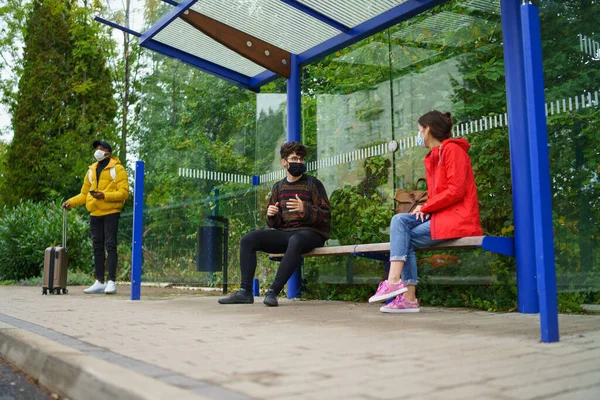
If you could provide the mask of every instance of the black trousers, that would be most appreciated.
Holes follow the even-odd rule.
[[[326,240],[322,235],[310,230],[287,231],[277,230],[257,230],[248,233],[242,237],[240,245],[240,257],[242,281],[240,286],[244,289],[251,291],[257,263],[256,255],[256,251],[261,251],[269,253],[285,253],[277,271],[276,276],[271,288],[277,294],[278,294],[297,268],[301,265],[302,259],[302,254],[307,252],[315,248],[323,246]]]
[[[90,225],[92,240],[94,256],[95,275],[97,280],[104,283],[105,271],[105,264],[106,258],[105,249],[108,256],[108,280],[116,281],[117,255],[117,236],[120,213],[116,213],[103,216],[90,216]]]

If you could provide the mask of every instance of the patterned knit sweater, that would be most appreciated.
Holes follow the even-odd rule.
[[[274,228],[289,231],[305,229],[311,230],[316,232],[328,239],[330,231],[330,206],[326,191],[322,183],[317,179],[313,177],[312,189],[312,193],[308,191],[308,180],[305,174],[300,179],[292,183],[288,182],[286,177],[282,180],[281,191],[279,190],[280,182],[275,183],[273,187],[268,205],[274,205],[278,203],[279,213],[272,217],[267,217],[267,224],[270,228]],[[288,209],[287,202],[295,198],[297,194],[304,204],[304,212],[293,212]]]

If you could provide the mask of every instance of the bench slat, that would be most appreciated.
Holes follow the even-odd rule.
[[[478,248],[482,246],[484,236],[476,236],[472,237],[467,237],[456,239],[449,240],[429,247],[420,248],[416,249],[419,251],[434,250],[448,250],[460,248],[461,249],[465,249]]]
[[[303,257],[308,257],[334,255],[351,255],[355,253],[389,253],[390,249],[390,242],[385,243],[364,244],[354,245],[332,246],[317,248],[303,255]],[[417,251],[436,250],[468,249],[481,247],[484,236],[475,236],[449,240],[430,247],[422,248],[418,248]],[[284,254],[269,254],[269,258],[282,258]]]

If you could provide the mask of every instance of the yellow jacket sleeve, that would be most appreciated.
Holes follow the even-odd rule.
[[[84,181],[81,190],[81,192],[77,195],[67,200],[68,201],[70,202],[72,207],[79,206],[86,204],[86,200],[91,184],[88,177],[89,171],[89,169],[84,176]]]

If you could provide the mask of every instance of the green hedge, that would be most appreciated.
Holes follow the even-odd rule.
[[[60,245],[62,234],[62,210],[58,202],[46,203],[47,202],[36,203],[29,201],[24,201],[14,208],[3,208],[0,218],[0,280],[17,280],[40,276],[42,274],[45,249],[53,245]],[[87,218],[70,210],[68,223],[67,244],[69,255],[69,270],[80,270],[87,273],[93,270],[91,238],[89,232],[89,223]]]

